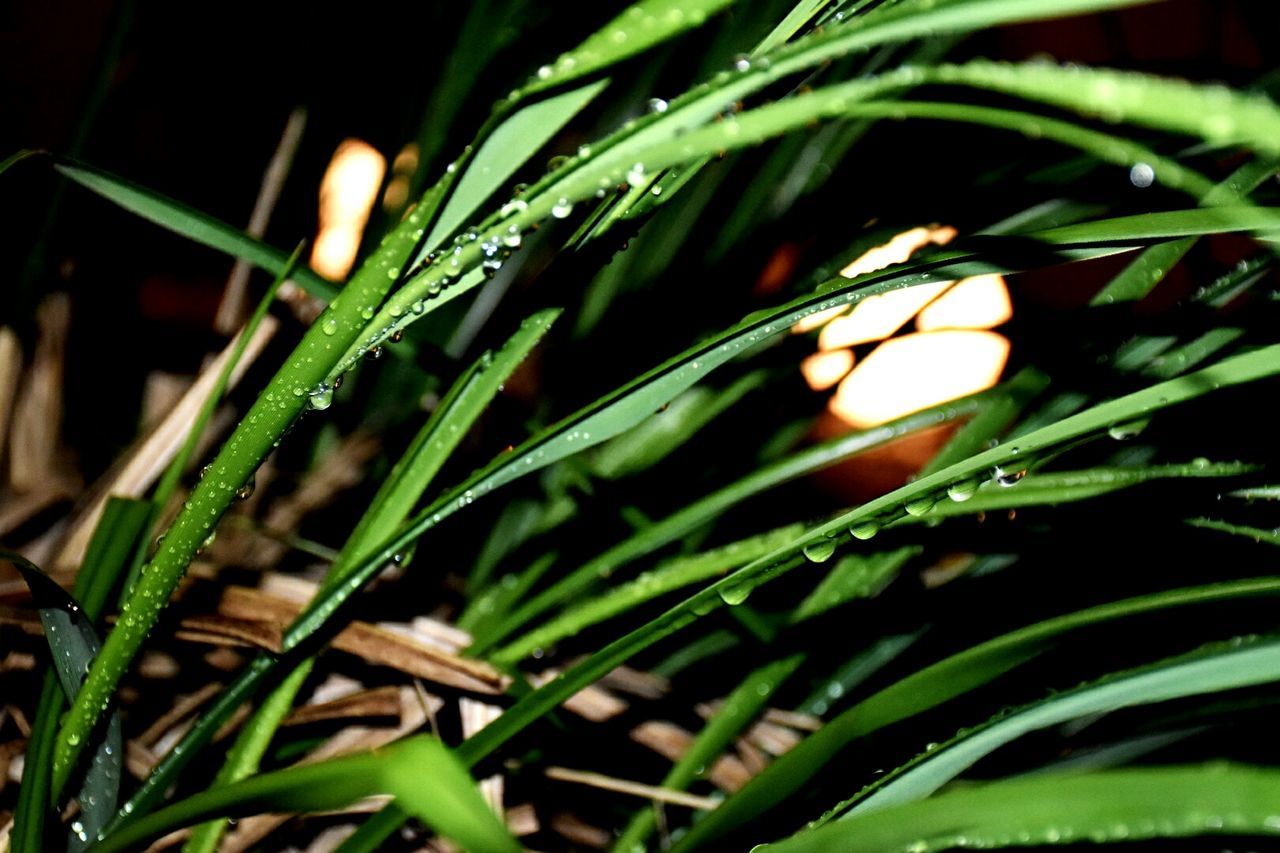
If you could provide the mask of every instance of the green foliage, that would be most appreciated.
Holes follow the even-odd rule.
[[[447,141],[462,150],[341,286],[325,281],[289,255],[180,202],[82,163],[22,151],[0,163],[0,172],[40,163],[138,217],[276,274],[188,438],[148,502],[109,502],[70,596],[25,563],[56,665],[44,682],[11,843],[19,853],[45,849],[66,790],[79,793],[68,849],[125,850],[194,824],[187,851],[216,850],[227,818],[267,811],[323,811],[379,794],[394,800],[343,845],[371,851],[411,816],[469,850],[520,849],[474,785],[472,772],[538,773],[558,744],[519,751],[564,702],[626,662],[673,674],[706,666],[722,703],[659,783],[689,789],[773,703],[801,709],[820,725],[709,812],[680,817],[669,840],[681,851],[778,839],[833,802],[841,804],[775,849],[927,850],[1277,832],[1275,772],[1232,765],[1003,778],[976,786],[957,780],[1015,739],[1108,712],[1177,702],[1201,712],[1221,693],[1264,692],[1279,681],[1276,639],[1229,639],[1200,614],[1225,612],[1242,627],[1280,592],[1264,566],[1280,537],[1268,525],[1275,462],[1268,442],[1223,442],[1258,426],[1206,416],[1223,400],[1270,399],[1280,367],[1275,329],[1225,309],[1272,272],[1280,211],[1272,185],[1280,149],[1280,108],[1264,93],[1097,67],[944,59],[960,39],[993,27],[1135,6],[1135,0],[939,0],[774,4],[640,0],[513,86],[478,130],[430,126],[435,115],[454,122],[488,58],[503,50],[538,51],[536,38],[474,49],[489,3],[462,16],[462,36],[418,137],[431,164]],[[417,386],[444,390],[410,440],[381,460],[385,477],[352,521],[315,596],[283,631],[280,653],[255,655],[115,813],[122,745],[114,699],[201,545],[301,415],[345,404],[339,384],[365,382],[364,357],[413,334],[429,349],[461,328],[474,313],[483,343],[460,361],[402,360]],[[1037,271],[1129,253],[1132,258],[1070,321],[1091,345],[1058,353],[1027,347],[1026,366],[995,388],[821,441],[807,441],[815,408],[796,395],[797,323],[904,289],[971,276]],[[514,676],[500,716],[457,745],[417,734],[379,751],[259,773],[283,722],[364,588],[392,564],[439,587],[474,641],[467,653]],[[829,242],[871,247],[890,234],[812,215],[826,178],[879,122],[952,125],[1030,141],[1052,168],[1014,164],[1032,204],[1001,211],[1002,222],[873,273],[837,276],[854,253]],[[1127,528],[1134,553],[1195,528],[1257,560],[1166,589],[1141,572],[1046,612],[1015,605],[956,649],[931,646],[937,590],[915,588],[913,572],[963,552],[970,571],[951,582],[965,590],[1038,571],[1030,545],[972,533],[986,515],[1025,513],[1036,520],[1028,535],[1090,536],[1089,516],[1131,503],[1146,514]],[[146,534],[176,491],[245,343],[288,276],[328,305],[261,389],[143,565]],[[796,498],[795,482],[928,436],[933,429],[948,439],[914,477],[849,506]],[[778,220],[814,237],[791,288],[746,302],[719,282]],[[1173,310],[1172,331],[1128,313],[1209,237],[1257,243],[1236,268],[1189,269],[1198,289]],[[538,378],[546,398],[523,424],[473,442],[519,370],[542,371],[533,350],[547,339],[570,353]],[[632,340],[653,346],[631,376],[591,376],[592,343],[619,327],[634,299],[655,305]],[[1120,663],[1084,651],[1086,634],[1141,620],[1175,629]],[[255,707],[208,789],[195,794],[187,771],[246,702]],[[1077,188],[1083,174],[1140,168],[1156,189],[1138,199]],[[849,746],[877,747],[909,739],[881,777],[832,771]],[[521,274],[519,325],[503,344],[484,324],[508,292],[494,275]],[[361,421],[381,428],[410,409],[399,391],[360,387]],[[618,851],[644,848],[658,825],[653,809],[617,810]],[[954,738],[928,750],[898,724],[952,712]],[[706,52],[692,81],[641,55],[690,45]],[[535,688],[523,669],[562,646],[581,657]],[[553,258],[568,287],[544,287],[532,258]],[[121,578],[121,609],[100,650],[95,636]],[[701,292],[685,294],[665,283],[688,261]],[[507,190],[546,152],[558,153],[530,186]],[[569,344],[551,326],[565,310],[576,315]],[[1013,672],[1037,681],[1031,695],[1008,690]],[[972,182],[1007,183],[1011,172],[995,167]]]

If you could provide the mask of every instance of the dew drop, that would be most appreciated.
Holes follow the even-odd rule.
[[[805,557],[812,562],[817,563],[821,563],[827,561],[835,552],[837,544],[835,538],[823,538],[804,546],[803,551]]]
[[[746,601],[752,590],[751,584],[747,582],[729,584],[718,588],[717,591],[722,601],[726,604],[732,606],[736,606],[741,604]]]
[[[1108,430],[1109,437],[1116,440],[1128,440],[1132,439],[1141,433],[1148,426],[1150,419],[1139,419],[1137,420],[1111,426]]]
[[[321,411],[328,409],[332,405],[333,397],[333,388],[327,384],[322,382],[315,387],[310,393],[308,397],[308,404],[311,409]]]
[[[321,329],[326,336],[331,336],[335,334],[338,328],[338,324],[336,319],[330,318],[323,323]]]
[[[909,502],[905,505],[905,509],[908,514],[912,516],[919,517],[926,515],[933,509],[936,503],[936,499],[933,495],[928,495]]]
[[[1144,162],[1140,162],[1133,165],[1129,172],[1129,180],[1135,187],[1142,188],[1150,187],[1154,183],[1155,177],[1155,173],[1154,169],[1151,165]]]
[[[855,538],[861,540],[868,540],[874,537],[880,531],[881,525],[877,522],[873,520],[851,525],[849,529],[850,534]]]
[[[573,207],[572,203],[562,196],[553,206],[551,210],[552,216],[557,219],[565,219],[572,213]]]
[[[1013,486],[1026,476],[1027,471],[1023,469],[1009,471],[996,467],[993,471],[993,478],[997,484],[1003,487],[1009,487]]]

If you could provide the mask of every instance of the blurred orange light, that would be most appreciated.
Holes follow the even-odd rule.
[[[946,330],[910,334],[886,341],[865,358],[840,384],[829,405],[832,412],[853,426],[863,428],[878,425],[916,411],[989,388],[998,381],[1009,354],[1010,341],[995,332],[970,330]]]
[[[361,140],[349,138],[343,141],[336,149],[322,180],[320,191],[319,227],[309,264],[318,272],[331,279],[344,279],[352,268],[362,235],[386,168],[385,158],[374,148]]]
[[[916,319],[916,327],[921,331],[951,328],[985,329],[997,326],[1012,318],[1012,307],[1007,287],[1002,275],[990,274],[963,279],[944,294],[921,310]]]
[[[833,319],[823,329],[819,337],[819,349],[830,350],[888,338],[903,326],[925,306],[950,286],[951,282],[938,282],[909,287],[869,297],[858,303],[850,314]]]
[[[956,236],[956,230],[948,226],[933,228],[920,226],[895,235],[888,243],[871,249],[841,270],[841,275],[851,278],[882,269],[893,264],[906,262],[915,251],[931,243],[943,246]]]
[[[821,391],[833,386],[849,373],[854,363],[854,353],[850,350],[845,349],[825,352],[819,352],[809,356],[801,363],[801,371],[810,388],[815,391]]]
[[[895,235],[888,243],[872,248],[841,270],[842,277],[851,278],[882,269],[893,264],[905,262],[917,250],[931,243],[942,245],[953,239],[956,234],[955,229],[947,226],[933,228],[921,226]],[[800,320],[793,326],[792,333],[804,333],[817,328],[845,312],[846,308],[842,306],[816,313]],[[911,318],[910,312],[885,335],[890,334]],[[862,341],[879,339],[870,336]]]

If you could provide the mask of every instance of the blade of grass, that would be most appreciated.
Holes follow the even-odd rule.
[[[59,719],[68,699],[52,670],[45,674],[26,754],[24,775],[14,814],[14,827],[10,842],[13,853],[38,853],[46,849],[45,826],[52,805],[51,776],[53,748]],[[72,597],[81,603],[83,615],[93,623],[97,622],[139,539],[145,539],[151,509],[147,503],[114,497],[109,499],[87,549],[73,588]],[[114,795],[108,800],[106,791],[94,790],[94,824],[99,807],[113,808]],[[86,835],[99,829],[97,825],[86,828]]]
[[[77,601],[36,566],[18,554],[0,548],[0,559],[5,559],[16,567],[29,588],[33,602],[38,609],[54,668],[66,699],[72,700],[80,690],[85,673],[101,647],[92,620]],[[123,759],[123,742],[119,712],[113,710],[101,732],[96,732],[92,759],[85,773],[81,790],[77,796],[81,811],[69,830],[67,848],[74,853],[85,850],[91,833],[95,835],[114,809],[119,787],[121,766]]]
[[[1233,642],[1110,676],[1022,707],[994,719],[943,744],[895,770],[836,808],[837,820],[845,820],[891,806],[925,798],[1000,746],[1032,731],[1096,713],[1253,686],[1276,681],[1280,676],[1280,641]]]
[[[561,310],[549,309],[532,314],[497,353],[485,353],[457,380],[392,469],[322,582],[320,594],[342,586],[349,572],[370,556],[370,550],[392,533],[413,510],[443,464],[510,377],[549,329]],[[161,761],[117,816],[113,829],[148,811],[170,786],[178,773],[206,744],[246,696],[233,685]],[[306,676],[298,676],[295,670],[264,704],[255,725],[244,730],[225,768],[225,782],[241,779],[255,771],[269,743],[271,733],[283,717]],[[251,690],[262,677],[262,669],[274,669],[281,659],[265,656],[236,682]],[[287,632],[282,641],[282,652],[286,655],[298,648],[304,638]],[[202,844],[209,844],[206,834],[219,835],[220,829],[204,830]],[[297,667],[310,669],[309,659]]]
[[[290,255],[268,245],[238,229],[171,198],[84,163],[56,157],[54,168],[69,179],[134,214],[193,241],[241,259],[274,274],[279,274],[289,267]],[[337,287],[305,266],[298,266],[292,273],[301,287],[317,298],[330,301],[338,294]]]
[[[991,394],[979,395],[930,408],[883,425],[853,432],[805,449],[757,469],[744,477],[690,503],[670,516],[657,521],[573,570],[506,616],[493,632],[476,637],[469,653],[481,655],[504,637],[562,602],[572,600],[593,583],[612,574],[615,570],[672,542],[720,516],[729,509],[755,496],[873,448],[879,447],[919,430],[962,419],[979,411]],[[528,647],[522,638],[518,645]],[[509,654],[515,643],[505,649]]]
[[[795,671],[804,660],[805,654],[797,653],[766,664],[752,671],[725,699],[721,708],[709,721],[664,777],[660,785],[664,789],[683,790],[703,773],[740,733],[757,717],[773,694]],[[656,825],[655,806],[637,811],[612,847],[614,853],[631,853],[644,849],[649,835]]]
[[[237,336],[231,352],[199,410],[183,444],[158,481],[152,496],[152,518],[148,528],[153,527],[159,514],[168,504],[179,484],[214,413],[225,397],[230,380],[246,349],[269,310],[280,287],[296,269],[304,244],[299,244],[256,306],[253,312]],[[137,549],[129,569],[121,596],[122,603],[132,591],[146,558],[146,542]]]
[[[983,785],[824,827],[762,848],[770,853],[817,853],[836,849],[857,850],[872,853],[907,850],[929,853],[960,847],[996,848],[1034,844],[1064,844],[1078,840],[1127,842],[1203,835],[1270,836],[1280,831],[1273,805],[1280,792],[1280,775],[1271,770],[1219,764],[1202,766],[1129,769],[1005,781]]]
[[[1185,522],[1191,526],[1216,531],[1253,540],[1254,542],[1280,546],[1280,530],[1274,529],[1266,529],[1242,525],[1232,524],[1227,522],[1205,518],[1192,518]]]
[[[1118,302],[1140,300],[1152,290],[1186,254],[1196,242],[1196,238],[1186,238],[1145,249],[1090,300],[1092,305],[1112,304]],[[1239,202],[1276,171],[1276,161],[1265,159],[1247,163],[1207,193],[1203,199],[1204,203],[1210,205]]]
[[[518,851],[522,850],[483,798],[469,774],[448,749],[432,736],[415,736],[376,751],[276,771],[188,797],[107,837],[92,848],[97,853],[111,853],[133,849],[169,831],[214,817],[240,816],[269,811],[315,811],[343,807],[361,798],[390,793],[398,803],[429,826],[473,851]]]
[[[242,487],[305,407],[324,408],[332,401],[332,385],[323,382],[334,359],[360,331],[365,310],[372,314],[411,251],[419,229],[424,227],[453,178],[447,174],[357,271],[340,298],[334,300],[305,335],[295,351],[274,376],[207,469],[167,532],[163,546],[157,551],[122,608],[120,621],[106,640],[60,730],[54,757],[54,790],[60,792],[100,714],[194,556]]]
[[[703,821],[693,827],[680,849],[690,849],[727,833],[769,812],[796,791],[852,742],[956,698],[1040,656],[1070,639],[1072,635],[1106,623],[1153,612],[1280,594],[1280,579],[1261,578],[1168,591],[1109,603],[1046,620],[979,644],[909,675],[847,709],[768,767]]]

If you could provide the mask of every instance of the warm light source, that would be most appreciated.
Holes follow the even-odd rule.
[[[835,386],[852,368],[854,363],[854,353],[850,350],[844,349],[827,352],[819,352],[809,356],[801,363],[802,374],[811,388],[817,392]]]
[[[946,330],[910,334],[885,341],[860,363],[840,384],[830,403],[831,411],[855,427],[864,428],[880,424],[919,410],[986,389],[998,381],[1008,356],[1010,345],[1005,337],[994,332],[974,330]]]
[[[803,360],[800,371],[811,388],[819,392],[840,383],[829,404],[830,411],[845,423],[858,428],[869,427],[988,388],[998,381],[1010,352],[1008,339],[987,330],[1011,319],[1012,307],[1006,283],[1000,275],[982,275],[951,282],[922,284],[868,297],[850,309],[839,307],[807,317],[792,329],[799,333],[821,327],[818,352]],[[854,277],[907,261],[914,252],[927,245],[948,243],[957,234],[952,227],[917,227],[898,234],[887,243],[871,249],[843,269],[841,275]],[[856,366],[852,347],[877,341],[883,342]],[[892,337],[914,317],[918,333]]]
[[[921,226],[897,234],[887,243],[870,249],[841,270],[842,277],[851,278],[882,269],[893,264],[905,262],[917,250],[931,243],[942,245],[953,239],[956,233],[955,229],[948,226],[932,227]],[[813,330],[846,311],[847,307],[841,306],[811,315],[797,322],[793,328],[793,333],[801,333]],[[892,304],[896,298],[906,298],[895,294],[886,294],[883,298],[881,310],[885,310],[886,304]],[[911,311],[885,335],[890,334],[907,321],[915,311]],[[878,338],[872,337],[863,340],[874,340]]]
[[[311,266],[319,273],[331,279],[344,279],[353,266],[360,242],[386,168],[385,158],[374,148],[361,140],[348,138],[338,146],[325,172],[320,189],[319,228],[310,259]]]
[[[855,305],[852,313],[834,318],[822,330],[819,336],[819,349],[831,350],[884,339],[894,334],[925,306],[951,286],[951,282],[938,282],[909,287],[869,297]]]
[[[951,328],[985,329],[1000,325],[1012,317],[1012,307],[1007,287],[1002,275],[990,274],[963,279],[934,301],[923,308],[916,318],[916,327],[921,331]]]

